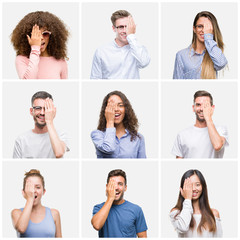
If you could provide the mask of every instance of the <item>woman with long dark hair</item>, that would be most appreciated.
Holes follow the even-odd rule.
[[[227,63],[227,59],[225,57],[223,53],[224,49],[224,45],[222,36],[216,17],[212,13],[207,11],[204,11],[197,14],[194,20],[193,25],[193,36],[191,45],[187,48],[180,51],[176,54],[175,65],[174,70],[173,79],[217,79],[217,72],[225,67]]]
[[[118,91],[113,91],[106,95],[103,101],[100,113],[99,121],[97,130],[93,131],[91,134],[92,140],[94,144],[96,149],[96,153],[98,158],[146,158],[144,137],[138,132],[138,120],[130,103],[126,96],[122,92]]]
[[[202,174],[199,170],[187,170],[182,177],[180,186],[180,190],[178,199],[177,203],[170,213],[170,218],[173,225],[178,234],[178,237],[222,237],[222,230],[220,217],[218,211],[210,208],[208,197],[207,187],[206,182]]]

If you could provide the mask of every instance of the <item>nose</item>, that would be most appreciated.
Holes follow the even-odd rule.
[[[196,186],[194,184],[193,186],[193,191],[197,190],[196,189]]]
[[[41,110],[41,114],[45,114],[45,107],[42,107]]]

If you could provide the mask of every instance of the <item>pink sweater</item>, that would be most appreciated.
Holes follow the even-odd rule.
[[[65,60],[57,60],[53,57],[41,57],[40,54],[40,46],[32,46],[31,51],[29,58],[25,56],[19,55],[16,58],[16,67],[18,75],[20,79],[67,79],[68,75],[68,73],[67,64]]]

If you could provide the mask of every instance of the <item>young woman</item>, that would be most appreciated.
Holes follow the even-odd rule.
[[[206,182],[201,172],[197,170],[187,170],[182,177],[180,186],[180,190],[178,200],[176,206],[171,210],[170,214],[170,218],[173,225],[178,234],[178,237],[222,237],[222,230],[220,217],[218,211],[210,208],[208,199],[208,195]]]
[[[60,216],[59,212],[55,209],[51,209],[42,205],[41,202],[42,197],[45,193],[45,185],[43,177],[38,170],[33,169],[26,173],[25,174],[23,184],[23,188],[22,193],[26,201],[25,207],[20,209],[14,209],[11,214],[12,218],[13,225],[16,230],[19,237],[30,237],[34,238],[39,237],[43,238],[48,237],[62,237],[61,228]]]
[[[103,101],[97,130],[93,131],[91,134],[92,140],[96,148],[96,153],[98,158],[146,158],[144,137],[138,133],[138,120],[127,97],[123,93],[119,91],[113,91],[106,96]]]
[[[67,57],[67,49],[66,44],[69,34],[69,33],[64,23],[57,17],[49,12],[37,11],[28,14],[21,20],[13,31],[11,37],[11,41],[17,54],[16,61],[16,67],[19,78],[24,79],[66,79],[68,76],[67,64],[65,60]]]
[[[217,20],[213,14],[206,11],[204,11],[197,14],[194,20],[193,27],[193,34],[192,43],[189,47],[178,52],[176,55],[173,79],[217,79],[217,72],[225,67],[227,63],[227,59],[225,57],[223,53],[224,49],[224,45],[221,32],[217,22]]]

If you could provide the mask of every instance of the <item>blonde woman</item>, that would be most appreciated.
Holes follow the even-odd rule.
[[[42,197],[45,193],[45,183],[43,177],[38,170],[33,169],[26,173],[25,175],[23,183],[23,188],[22,193],[26,201],[25,207],[20,209],[14,209],[11,214],[12,218],[13,225],[17,232],[18,237],[46,238],[49,237],[62,237],[61,228],[60,216],[59,212],[55,209],[51,209],[42,205],[41,202]]]
[[[187,48],[180,51],[176,54],[175,64],[173,76],[173,79],[217,79],[217,72],[225,67],[227,63],[227,60],[223,53],[224,49],[224,45],[221,32],[216,19],[212,12],[204,11],[197,14],[194,20],[193,27],[193,33],[192,44]]]

